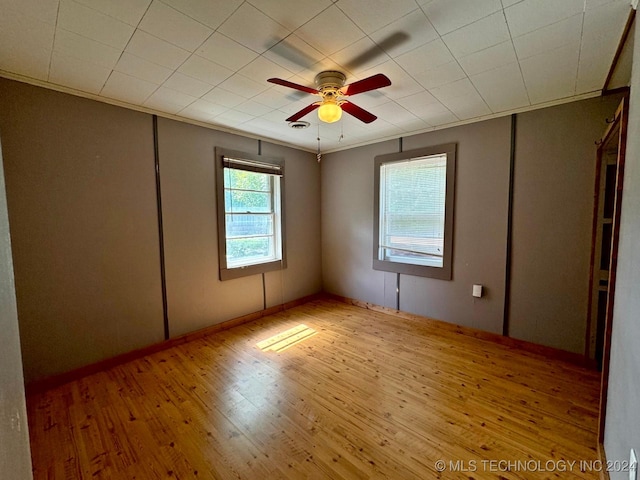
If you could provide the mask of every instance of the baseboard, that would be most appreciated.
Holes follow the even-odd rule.
[[[603,467],[601,468],[600,473],[600,480],[610,480],[610,475],[606,468],[607,464],[607,460],[606,455],[604,444],[602,442],[598,442],[598,459]]]
[[[439,328],[461,334],[471,336],[483,340],[492,342],[544,356],[548,358],[558,360],[594,370],[598,370],[596,362],[588,358],[583,355],[533,343],[469,327],[462,326],[385,307],[351,298],[325,292],[323,295],[328,298],[359,307],[407,319],[432,322]]]
[[[584,367],[596,370],[596,363],[582,355],[532,343],[468,327],[461,326],[425,317],[330,293],[323,292],[304,297],[230,320],[154,344],[106,359],[66,372],[30,382],[25,386],[27,395],[31,395],[48,390],[81,378],[143,357],[169,348],[214,334],[242,324],[322,298],[326,298],[363,308],[407,319],[432,322],[439,328],[530,352]]]
[[[236,318],[192,332],[112,357],[66,372],[30,382],[25,387],[27,396],[42,392],[81,378],[143,357],[161,351],[232,328],[239,325],[250,322],[275,313],[290,309],[320,298],[322,294],[318,293],[304,297]]]

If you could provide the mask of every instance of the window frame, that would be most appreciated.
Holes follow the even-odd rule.
[[[285,164],[284,159],[253,154],[224,148],[216,147],[215,152],[216,200],[218,240],[219,280],[224,281],[286,268],[285,213]],[[279,231],[280,258],[275,260],[236,266],[229,266],[227,262],[227,238],[225,192],[224,179],[225,160],[233,159],[240,170],[269,174],[279,178],[279,213],[275,218],[281,221],[274,221],[274,241],[278,244],[277,231]],[[274,188],[272,185],[271,189],[275,198]],[[280,172],[274,175],[271,170]],[[275,211],[275,203],[271,206]],[[271,182],[274,183],[274,178],[270,178]],[[243,160],[246,164],[242,165]]]
[[[453,242],[455,184],[456,160],[457,145],[453,143],[426,147],[398,153],[376,156],[374,160],[374,208],[373,269],[377,270],[445,280],[452,280]],[[380,259],[380,199],[381,192],[380,185],[381,169],[382,165],[399,162],[409,162],[418,158],[446,154],[447,159],[446,176],[444,235],[443,244],[444,250],[442,267],[397,262]]]

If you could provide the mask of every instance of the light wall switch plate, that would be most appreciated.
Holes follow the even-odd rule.
[[[483,292],[483,288],[482,285],[473,285],[473,289],[472,292],[473,296],[478,298],[482,297]]]

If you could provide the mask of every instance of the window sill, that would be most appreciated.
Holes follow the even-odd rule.
[[[443,267],[437,267],[387,261],[379,260],[374,258],[373,263],[373,269],[375,270],[391,272],[416,276],[426,277],[443,280],[451,280],[452,278],[451,264],[446,265]]]
[[[220,268],[220,280],[223,281],[259,274],[271,271],[281,270],[286,268],[286,264],[284,260],[276,260],[267,262],[242,266],[226,268]]]

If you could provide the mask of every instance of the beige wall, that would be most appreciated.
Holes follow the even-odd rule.
[[[164,334],[152,116],[11,81],[0,79],[0,126],[5,142],[5,167],[25,375],[27,382],[59,373],[163,340]],[[160,118],[158,124],[169,324],[170,336],[176,336],[264,308],[262,275],[224,282],[218,280],[217,243],[213,149],[217,146],[257,153],[258,141]],[[320,170],[313,154],[263,143],[263,153],[286,159],[286,224],[288,268],[283,271],[265,274],[266,305],[271,306],[312,294],[321,290],[319,188]]]
[[[5,144],[5,164],[25,373],[27,381],[58,373],[162,340],[163,332],[152,123],[148,115],[0,79],[0,126]],[[317,292],[323,287],[331,292],[395,308],[396,274],[372,270],[373,230],[373,160],[376,155],[398,152],[398,140],[325,155],[320,167],[312,154],[263,142],[262,153],[285,158],[287,163],[286,196],[288,267],[285,271],[261,275],[224,282],[218,281],[213,154],[215,146],[258,153],[256,140],[159,118],[159,153],[162,188],[168,308],[171,337],[261,309],[264,304],[271,306]],[[512,336],[581,353],[584,343],[595,141],[601,134],[618,98],[589,100],[517,115],[510,329]],[[503,118],[404,138],[404,150],[451,142],[458,143],[453,272],[452,282],[400,275],[400,309],[498,333],[503,329],[510,136],[511,118]],[[484,284],[486,297],[475,300],[471,295],[471,284]]]
[[[517,115],[517,127],[514,178],[512,262],[509,326],[510,336],[579,353],[584,351],[595,161],[595,143],[606,127],[605,119],[614,113],[619,97],[587,100]],[[454,233],[453,280],[445,281],[405,275],[400,275],[400,309],[429,317],[502,334],[504,314],[511,128],[510,117],[497,119],[405,138],[403,150],[451,142],[458,144]],[[375,155],[398,152],[399,142],[388,142],[326,155],[322,165],[322,215],[324,288],[333,293],[395,308],[396,275],[372,270],[373,224],[373,163]],[[473,283],[484,284],[486,296],[475,300],[471,295]]]
[[[238,136],[160,118],[158,123],[167,287],[167,298],[171,337],[262,309],[264,305],[262,275],[257,275],[221,282],[218,275],[218,263],[214,147],[220,147],[258,154],[258,141]],[[262,142],[262,154],[285,158],[285,197],[287,268],[283,271],[268,272],[265,276],[266,306],[272,306],[319,292],[321,288],[320,254],[319,193],[320,170],[313,154]]]
[[[400,274],[400,310],[498,333],[502,333],[502,315],[504,295],[504,274],[507,219],[510,117],[404,138],[403,151],[447,143],[457,143],[457,155],[454,227],[453,279],[449,281]],[[330,292],[394,308],[396,303],[396,274],[372,270],[373,240],[373,214],[374,202],[373,181],[375,156],[399,151],[399,141],[390,141],[379,144],[326,155],[322,161],[323,269],[325,289]],[[476,300],[471,294],[473,283],[484,284],[486,296]]]
[[[7,80],[0,80],[0,129],[3,135],[6,181],[25,377],[29,381],[78,367],[162,340],[163,334],[152,124],[150,116],[116,107]]]
[[[0,478],[28,480],[32,478],[31,461],[27,421],[21,353],[10,238],[6,199],[1,144],[0,147],[0,330],[2,334],[2,345],[0,352],[0,443]]]
[[[512,280],[509,334],[514,337],[582,354],[585,348],[592,227],[593,199],[595,185],[596,143],[607,127],[605,119],[612,117],[620,100],[618,95],[571,103],[517,115],[517,126],[514,177]]]
[[[625,171],[619,247],[619,254],[613,322],[611,356],[605,436],[605,444],[607,459],[613,461],[628,461],[631,447],[640,455],[640,414],[638,409],[640,404],[640,205],[640,138],[637,134],[640,130],[640,31],[636,20],[635,39]],[[612,480],[623,480],[629,478],[628,473],[620,471],[615,471],[610,474]]]

